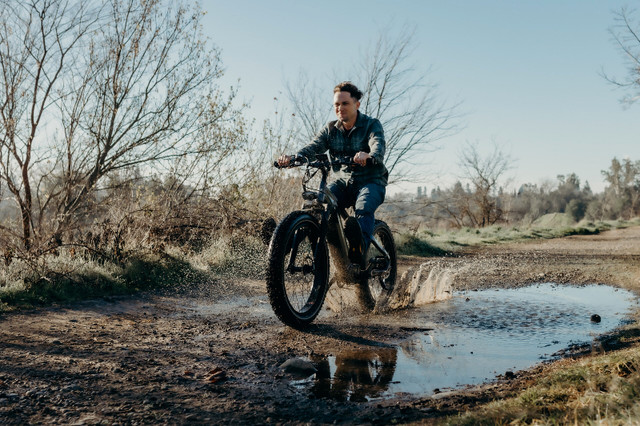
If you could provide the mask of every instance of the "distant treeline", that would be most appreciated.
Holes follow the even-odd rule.
[[[512,191],[506,191],[500,188],[489,194],[476,190],[474,184],[457,182],[452,187],[443,189],[437,187],[428,192],[426,187],[419,186],[415,194],[400,194],[390,197],[381,208],[379,214],[399,226],[414,229],[418,228],[479,227],[500,223],[511,224],[531,223],[543,215],[551,213],[567,213],[577,222],[583,219],[594,220],[629,219],[640,216],[640,162],[627,159],[621,161],[614,158],[609,169],[601,172],[608,185],[602,193],[593,193],[588,183],[582,185],[577,174],[558,175],[556,182],[547,185],[525,184]]]

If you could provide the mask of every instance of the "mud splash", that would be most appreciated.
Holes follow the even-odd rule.
[[[603,285],[577,286],[561,286],[548,283],[524,288],[476,291],[461,293],[446,301],[397,313],[394,320],[401,324],[411,324],[411,329],[416,331],[409,339],[399,342],[396,347],[343,352],[334,356],[312,359],[319,373],[296,385],[308,389],[312,397],[323,397],[339,400],[362,401],[380,399],[406,394],[425,396],[440,393],[466,385],[477,384],[495,379],[499,375],[510,376],[539,362],[559,357],[572,345],[594,344],[596,337],[611,331],[622,324],[632,309],[638,305],[637,298],[630,292]],[[435,282],[440,282],[445,275],[435,274]],[[600,323],[591,320],[593,314],[600,316]]]
[[[384,305],[375,307],[380,311],[388,309],[398,309],[402,308],[423,306],[431,303],[450,299],[453,293],[452,289],[455,275],[450,268],[444,267],[437,262],[424,262],[417,269],[411,268],[404,272],[391,295]]]
[[[422,263],[419,267],[410,267],[400,276],[392,292],[387,298],[383,298],[375,308],[376,312],[380,313],[404,308],[421,306],[451,298],[455,275],[450,268],[446,268],[436,261]],[[359,305],[357,288],[352,285],[341,286],[333,285],[327,294],[325,305],[328,309],[334,312],[342,312],[357,309]]]

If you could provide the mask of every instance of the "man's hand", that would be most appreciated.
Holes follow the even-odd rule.
[[[356,153],[353,159],[354,162],[361,166],[365,166],[368,159],[372,156],[368,153],[360,151]]]
[[[289,166],[290,163],[293,157],[293,156],[283,154],[283,155],[280,156],[277,161],[279,166],[281,167],[285,167]]]

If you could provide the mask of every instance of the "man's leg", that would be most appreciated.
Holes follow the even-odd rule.
[[[330,191],[336,198],[338,202],[338,206],[342,208],[347,208],[350,204],[348,187],[346,182],[342,179],[338,179],[327,186]]]
[[[384,200],[386,192],[386,188],[382,185],[372,183],[366,185],[361,188],[356,199],[355,208],[356,217],[361,227],[364,239],[364,243],[365,253],[371,239],[375,221],[374,214],[377,208],[381,205]]]
[[[364,245],[364,240],[358,220],[353,217],[348,217],[344,223],[345,236],[348,242],[348,252],[349,258],[352,263],[358,264],[362,264],[362,252]],[[358,194],[357,189],[351,182],[347,182],[343,180],[337,180],[329,185],[328,187],[338,201],[338,206],[345,209],[354,205]]]

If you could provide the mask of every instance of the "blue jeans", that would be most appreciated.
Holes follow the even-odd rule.
[[[363,234],[365,251],[371,240],[375,222],[374,213],[379,206],[383,203],[386,192],[385,186],[373,183],[363,184],[357,184],[351,181],[347,181],[340,179],[331,183],[328,188],[337,198],[339,207],[344,208],[355,206],[355,214]]]

